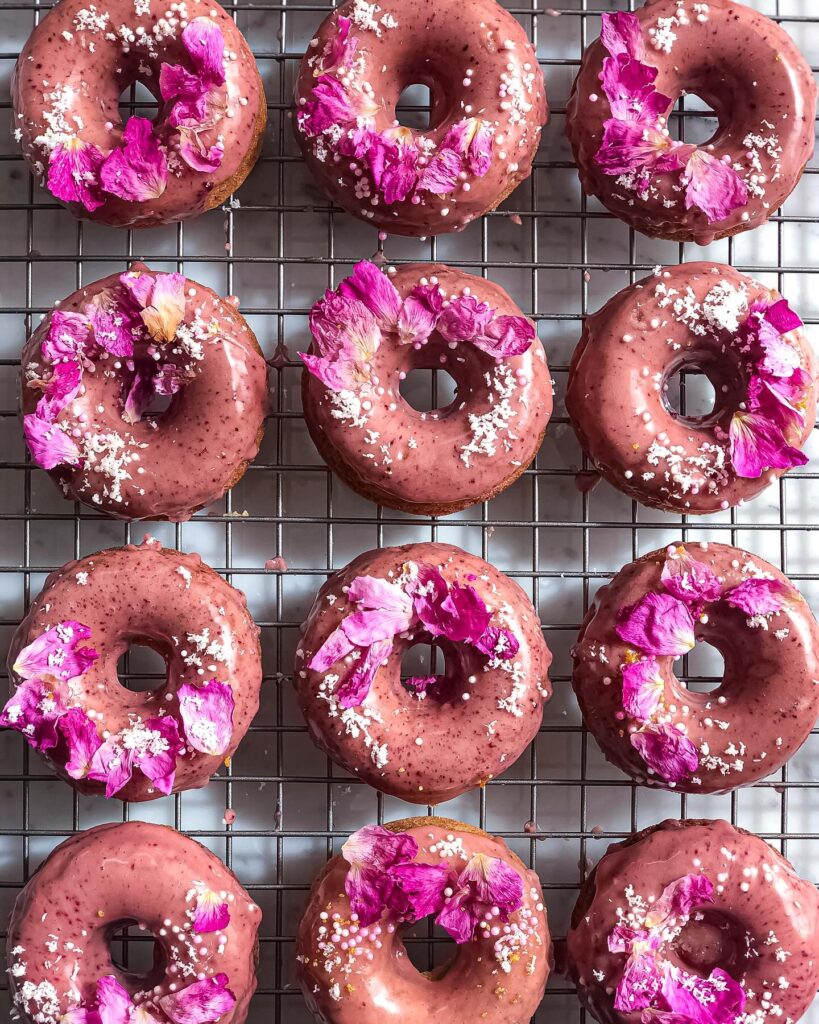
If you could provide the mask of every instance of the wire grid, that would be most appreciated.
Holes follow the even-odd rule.
[[[624,6],[613,0],[568,0],[555,10],[533,0],[508,6],[530,34],[547,78],[553,115],[531,178],[497,211],[458,236],[378,241],[372,229],[332,209],[304,172],[287,117],[295,69],[309,39],[331,4],[283,2],[227,4],[256,54],[269,99],[269,123],[262,159],[236,199],[191,223],[133,234],[79,223],[32,184],[14,143],[0,147],[0,421],[0,629],[8,637],[51,568],[102,547],[140,539],[147,528],[165,544],[196,551],[246,593],[262,634],[266,676],[260,713],[232,762],[206,789],[134,806],[79,796],[52,776],[15,733],[0,733],[0,918],[45,855],[68,835],[107,820],[134,818],[163,822],[190,834],[224,858],[263,909],[258,988],[249,1020],[296,1024],[309,1020],[294,980],[294,933],[311,879],[348,834],[365,823],[401,817],[419,810],[376,793],[331,764],[311,746],[291,693],[290,674],[298,627],[326,573],[369,547],[422,539],[454,542],[492,561],[530,592],[553,652],[555,694],[536,742],[503,777],[437,810],[497,832],[541,875],[558,954],[581,879],[612,840],[668,816],[722,816],[760,833],[793,860],[803,875],[819,881],[815,824],[819,803],[819,744],[816,730],[789,766],[756,787],[723,797],[687,797],[637,788],[605,762],[583,729],[569,683],[571,644],[596,588],[632,557],[680,537],[728,541],[768,558],[796,579],[810,601],[819,596],[819,555],[812,541],[819,473],[795,471],[746,508],[690,521],[645,510],[602,483],[595,489],[562,407],[568,361],[586,312],[657,265],[701,258],[728,262],[783,290],[811,326],[819,322],[814,259],[818,251],[815,164],[771,225],[705,249],[646,240],[581,195],[563,130],[565,100],[583,48],[599,31],[599,12]],[[320,292],[378,249],[390,263],[442,259],[499,281],[537,321],[556,383],[556,413],[537,461],[509,491],[490,502],[445,519],[416,518],[374,507],[349,491],[321,465],[300,418],[297,351],[308,346],[305,314]],[[161,270],[177,269],[225,294],[237,293],[271,365],[272,407],[261,452],[245,477],[224,500],[183,525],[114,523],[64,501],[41,472],[28,466],[16,412],[15,384],[23,336],[55,300],[139,257]],[[18,50],[47,4],[0,1],[1,118],[11,123],[7,82]],[[792,32],[813,66],[819,63],[819,21],[812,0],[750,0]],[[586,1020],[570,985],[555,973],[537,1020]],[[448,953],[443,937],[423,929],[407,941],[414,961],[423,969]],[[678,116],[680,135],[698,141],[709,133],[690,101]],[[697,686],[720,673],[698,647],[684,671]],[[157,664],[137,650],[121,674],[126,681],[156,676]],[[133,965],[147,941],[123,940],[119,957]],[[264,562],[277,555],[289,563],[286,573],[265,571]],[[436,404],[438,381],[431,380],[428,403]],[[142,106],[133,90],[123,107]],[[691,398],[681,381],[680,409]],[[227,808],[237,815],[231,826],[222,820]],[[806,1020],[819,1023],[817,1004]]]

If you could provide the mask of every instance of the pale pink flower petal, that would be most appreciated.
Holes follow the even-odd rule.
[[[354,649],[354,645],[342,628],[336,628],[327,638],[324,643],[314,655],[308,665],[311,670],[323,672],[349,653]]]
[[[328,129],[338,125],[344,125],[354,119],[355,114],[351,97],[346,87],[335,77],[324,74],[317,79],[310,98],[299,108],[297,116],[299,126],[307,135],[312,137],[320,135]]]
[[[191,127],[179,126],[180,145],[179,150],[180,155],[187,165],[198,172],[207,173],[214,171],[220,167],[224,156],[224,144],[218,140],[209,146],[200,138],[200,132]]]
[[[64,767],[69,776],[75,779],[83,779],[90,773],[93,756],[102,744],[95,724],[81,708],[75,707],[68,710],[59,721],[59,728],[65,740],[69,755]]]
[[[59,1024],[101,1024],[101,1020],[96,1009],[81,1006],[77,1006],[70,1009],[60,1017]]]
[[[594,158],[607,175],[617,176],[633,172],[654,170],[660,172],[678,169],[681,165],[675,149],[675,143],[665,134],[652,126],[636,122],[612,119],[606,122],[602,144]]]
[[[416,345],[424,343],[434,331],[437,317],[424,302],[410,294],[403,303],[396,324],[399,343]]]
[[[699,762],[696,748],[691,740],[674,727],[666,723],[660,723],[649,727],[642,731],[631,734],[630,739],[632,745],[648,766],[659,777],[668,782],[678,783],[688,774],[697,770]]]
[[[400,611],[387,609],[377,610],[359,610],[343,620],[342,629],[353,644],[365,647],[375,642],[389,639],[409,628],[412,615],[412,606],[408,601],[409,611]]]
[[[23,430],[27,445],[35,462],[43,469],[50,470],[60,465],[77,466],[81,461],[80,450],[72,438],[55,423],[36,414],[27,414],[23,420]]]
[[[695,647],[694,621],[686,604],[669,594],[648,592],[634,605],[621,609],[616,627],[618,635],[626,642],[649,654],[677,656],[687,653]]]
[[[341,707],[346,708],[358,706],[364,702],[379,668],[386,662],[393,648],[393,639],[385,639],[374,643],[365,649],[360,659],[356,661],[344,679],[339,685],[337,692],[338,701]]]
[[[22,682],[8,701],[0,714],[0,725],[10,728],[23,734],[30,746],[41,752],[55,747],[57,743],[57,722],[66,711],[60,695],[55,685],[47,683],[40,679],[36,678]]]
[[[129,1024],[132,1018],[133,1002],[128,992],[115,977],[110,975],[100,978],[97,982],[96,1002],[101,1024]]]
[[[660,703],[665,689],[658,663],[652,658],[647,660],[625,664],[622,669],[623,685],[623,707],[627,715],[640,721],[650,720]]]
[[[179,704],[185,736],[190,746],[199,751],[214,756],[222,756],[229,747],[232,733],[235,702],[230,685],[212,679],[202,686],[194,686],[186,683],[180,686],[178,692]]]
[[[750,381],[747,410],[737,410],[732,417],[729,429],[730,454],[733,467],[740,477],[758,479],[766,469],[787,469],[806,464],[809,460],[802,451],[790,444],[789,436],[795,435],[801,424],[801,414],[781,400],[775,391],[757,377]]]
[[[601,41],[606,50],[613,56],[623,53],[637,61],[643,61],[646,55],[641,26],[638,17],[633,13],[622,11],[611,13],[602,13]]]
[[[384,273],[372,262],[363,260],[354,267],[353,273],[341,282],[337,290],[338,295],[345,299],[356,300],[361,303],[373,314],[384,329],[394,329],[401,307],[400,296],[388,276]]]
[[[351,910],[358,915],[360,925],[367,926],[378,919],[387,905],[387,897],[393,885],[388,872],[393,866],[410,861],[417,855],[418,847],[413,837],[406,833],[396,833],[377,825],[368,825],[351,835],[342,847],[341,854],[349,866],[345,879],[345,892],[350,902]]]
[[[725,596],[728,604],[739,609],[749,616],[753,617],[759,615],[767,616],[780,612],[785,605],[788,594],[788,587],[779,580],[754,577],[746,580],[742,583],[728,591]]]
[[[180,273],[167,273],[147,274],[136,271],[130,271],[120,276],[120,280],[139,305],[142,319],[153,339],[160,343],[167,343],[173,340],[185,314],[185,296],[186,278]]]
[[[218,893],[206,888],[201,888],[197,893],[196,903],[194,911],[193,928],[196,933],[203,934],[220,931],[227,927],[230,921],[229,904]]]
[[[683,546],[678,546],[666,558],[661,575],[661,580],[666,590],[675,597],[695,606],[702,602],[718,600],[721,592],[719,580],[708,565],[695,559]]]
[[[166,189],[168,176],[167,160],[162,150],[150,120],[134,116],[126,123],[121,146],[111,152],[100,168],[100,180],[103,189],[127,201],[140,202],[160,197]]]
[[[686,184],[686,209],[697,207],[705,213],[710,223],[722,220],[734,210],[747,204],[748,198],[747,187],[732,166],[699,149],[695,149],[689,158],[684,171],[683,179]]]
[[[714,968],[707,979],[689,973],[676,966],[668,965],[664,972],[662,994],[671,1011],[678,1013],[693,1024],[734,1024],[742,1018],[746,1001],[746,994],[741,984],[720,968]]]
[[[465,161],[470,172],[476,176],[482,176],[487,173],[491,164],[493,145],[493,132],[490,124],[477,117],[471,117],[460,120],[450,128],[440,145],[440,151],[452,150],[461,155]]]
[[[418,180],[418,188],[438,195],[446,195],[454,189],[459,179],[459,175],[462,169],[462,158],[455,150],[440,148],[429,160],[427,164],[421,169]]]
[[[349,67],[357,48],[358,38],[350,35],[352,21],[349,17],[339,16],[337,22],[337,32],[333,39],[326,45],[322,61],[322,67],[324,71],[330,71],[340,67]]]
[[[473,295],[461,295],[452,300],[442,311],[437,322],[437,330],[447,342],[460,342],[471,341],[479,334],[484,334],[493,317],[493,311],[488,304],[477,300]]]
[[[122,418],[126,423],[133,424],[141,421],[145,410],[149,407],[155,396],[152,377],[139,365],[135,370],[124,402]]]
[[[101,192],[99,179],[100,169],[104,160],[103,153],[96,146],[84,142],[75,136],[65,142],[58,143],[51,152],[48,168],[47,186],[50,192],[57,198],[65,202],[78,202],[89,212],[94,212],[106,201]]]
[[[157,1004],[173,1024],[215,1024],[236,1005],[236,999],[233,993],[228,987],[229,980],[226,974],[220,973],[203,980],[195,982],[184,989],[161,997]]]
[[[134,330],[141,321],[132,317],[129,310],[117,305],[94,301],[85,307],[85,313],[92,328],[95,340],[100,347],[114,356],[128,358],[134,355]]]
[[[472,344],[496,359],[501,360],[522,354],[529,349],[536,335],[535,328],[529,320],[521,316],[501,315],[493,319],[482,332],[472,339]]]
[[[449,897],[436,918],[436,922],[448,931],[457,943],[461,944],[473,938],[479,923],[488,912],[497,906],[500,920],[505,923],[511,914],[520,908],[523,902],[523,882],[518,872],[500,859],[476,853],[459,874],[453,886],[453,895]]]
[[[88,626],[74,620],[66,620],[44,632],[19,652],[13,666],[13,672],[18,676],[25,679],[36,677],[47,680],[52,679],[68,681],[84,675],[99,657],[94,648],[78,646],[92,635]]]
[[[134,750],[124,748],[118,740],[117,736],[112,736],[101,745],[93,756],[90,769],[87,774],[88,778],[97,781],[104,782],[106,786],[105,795],[109,799],[122,789],[131,779],[134,768]]]
[[[300,352],[299,355],[309,372],[330,390],[336,392],[359,389],[366,381],[366,376],[358,371],[355,362],[351,359],[331,359],[309,353]]]
[[[646,926],[652,929],[663,929],[673,920],[678,925],[684,924],[688,919],[692,911],[706,903],[714,902],[714,886],[707,876],[700,874],[689,874],[676,880],[665,887],[659,898],[652,904],[646,917]]]

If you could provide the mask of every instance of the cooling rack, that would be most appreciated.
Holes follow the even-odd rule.
[[[54,779],[16,734],[0,733],[0,920],[5,921],[17,891],[51,849],[74,831],[123,817],[163,822],[188,833],[222,856],[263,909],[257,991],[250,1024],[307,1024],[308,1017],[294,980],[294,933],[310,882],[326,858],[360,825],[410,815],[415,808],[374,792],[331,764],[312,747],[291,693],[290,674],[298,627],[326,573],[369,547],[419,540],[451,541],[490,560],[526,588],[539,611],[554,658],[554,695],[535,743],[503,777],[439,810],[499,833],[540,873],[558,950],[580,882],[608,842],[668,816],[721,816],[761,834],[792,859],[801,873],[819,883],[819,731],[781,772],[755,787],[724,797],[674,795],[638,788],[607,764],[582,728],[569,683],[571,643],[595,589],[634,556],[678,538],[718,540],[746,547],[782,567],[819,609],[819,549],[813,533],[819,503],[818,462],[792,473],[747,507],[693,520],[646,511],[602,483],[595,488],[562,407],[568,362],[585,313],[659,264],[702,258],[728,262],[781,289],[811,326],[819,323],[817,165],[809,167],[798,189],[766,227],[704,249],[644,239],[582,197],[563,132],[565,103],[583,46],[599,33],[599,12],[625,6],[615,0],[566,0],[552,8],[534,0],[506,4],[530,34],[546,75],[553,113],[531,178],[494,213],[455,237],[378,240],[375,231],[330,208],[303,168],[288,124],[291,92],[297,61],[331,3],[227,3],[258,59],[270,104],[263,158],[239,193],[223,208],[185,225],[133,233],[78,223],[32,183],[10,136],[9,76],[18,51],[47,4],[0,1],[0,114],[5,127],[0,156],[0,649],[51,569],[74,557],[151,534],[166,544],[197,551],[245,593],[262,633],[266,675],[261,710],[232,763],[203,790],[132,807],[79,796]],[[510,490],[488,503],[444,519],[417,518],[381,509],[357,497],[326,471],[310,442],[300,415],[298,351],[308,344],[305,314],[319,293],[380,249],[388,263],[441,259],[497,280],[536,318],[555,379],[556,413],[537,461]],[[114,523],[63,501],[44,474],[28,465],[16,413],[16,377],[24,334],[53,303],[82,284],[125,268],[136,257],[161,270],[177,269],[225,294],[237,294],[271,365],[271,410],[260,455],[227,498],[183,525]],[[745,0],[785,25],[815,68],[819,62],[819,15],[814,0]],[[536,1020],[574,1022],[586,1019],[570,985],[555,973]],[[706,107],[687,96],[674,121],[680,137],[702,142],[714,130]],[[156,656],[137,648],[120,667],[126,684],[146,689],[159,678]],[[407,942],[414,962],[424,969],[448,954],[444,937],[422,929]],[[698,647],[684,670],[692,687],[707,687],[720,673],[714,650]],[[408,396],[416,404],[438,405],[447,380],[411,374]],[[684,379],[673,399],[690,412],[709,399],[701,379]],[[137,968],[151,939],[127,933],[114,953]],[[408,92],[404,118],[424,117],[423,90]],[[146,99],[132,91],[122,108],[138,109]],[[819,1023],[819,1002],[805,1021]]]

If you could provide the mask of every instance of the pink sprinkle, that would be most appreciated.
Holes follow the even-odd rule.
[[[225,814],[224,812],[223,820],[226,825],[231,825],[235,822],[236,818],[236,814],[235,810],[231,809],[226,809]]]
[[[267,560],[264,567],[266,571],[286,572],[288,568],[286,561],[282,557],[278,556],[277,557]]]

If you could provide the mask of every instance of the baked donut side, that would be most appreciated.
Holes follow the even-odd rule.
[[[567,940],[569,972],[588,1011],[603,1024],[620,1024],[665,1013],[693,1020],[799,1020],[813,1001],[819,981],[819,959],[816,952],[819,927],[819,897],[814,886],[797,875],[791,864],[759,837],[721,820],[666,820],[610,847],[582,887]]]
[[[314,305],[311,315],[313,344],[303,357],[302,408],[310,434],[324,460],[349,486],[372,501],[413,514],[447,515],[491,498],[512,484],[537,456],[552,410],[552,384],[544,351],[533,324],[498,285],[440,264],[412,264],[384,274],[372,263],[363,260],[339,286]],[[444,407],[426,412],[415,410],[401,394],[401,383],[414,369],[446,370],[455,381],[455,397]]]
[[[527,1024],[541,1002],[551,964],[551,943],[539,878],[497,837],[449,818],[408,818],[381,826],[366,826],[347,840],[340,855],[331,859],[315,882],[296,937],[298,970],[304,998],[317,1020],[331,1024],[385,1020],[405,1020],[440,1019],[456,1022],[478,1020],[508,1024]],[[410,962],[402,940],[408,929],[430,914],[457,942],[455,957],[431,971],[419,972]],[[361,883],[378,896],[368,899]]]
[[[266,118],[265,94],[254,57],[231,16],[216,3],[191,0],[183,7],[169,7],[158,0],[112,0],[90,7],[81,0],[65,0],[44,15],[22,50],[11,79],[15,135],[32,170],[50,192],[76,215],[119,227],[148,227],[188,219],[221,204],[246,178],[260,153]],[[134,115],[123,124],[118,98],[135,82],[149,89],[160,108],[154,120]]]
[[[107,277],[73,293],[48,314],[29,339],[22,352],[21,397],[24,433],[35,462],[51,475],[64,495],[117,518],[186,520],[197,510],[218,499],[239,480],[260,446],[267,405],[267,366],[255,337],[234,303],[180,274],[162,274],[137,263],[126,273]],[[169,400],[165,411],[154,411],[162,400]]]
[[[817,88],[809,65],[784,29],[760,12],[730,0],[714,0],[705,5],[689,0],[650,0],[636,12],[604,13],[601,37],[586,49],[567,107],[567,130],[585,193],[595,195],[615,215],[647,236],[705,244],[764,224],[794,190],[813,151]],[[696,93],[713,109],[720,124],[710,141],[698,146],[672,139],[667,123],[678,98],[685,93]]]
[[[772,565],[746,551],[721,544],[701,542],[687,545],[680,543],[650,553],[623,568],[608,585],[598,590],[574,648],[572,682],[585,722],[609,761],[641,783],[695,793],[719,793],[756,782],[780,768],[804,742],[819,716],[819,629],[809,606],[793,584]],[[675,675],[674,660],[690,652],[699,641],[713,645],[724,657],[724,673],[718,688],[710,692],[690,691]]]
[[[19,731],[59,775],[81,793],[103,794],[123,800],[142,801],[206,785],[215,771],[234,753],[258,709],[262,671],[258,629],[250,616],[243,596],[197,556],[162,547],[148,537],[142,545],[105,550],[68,564],[50,575],[11,640],[8,672],[16,686],[0,717],[0,724]],[[165,658],[168,678],[159,688],[142,692],[128,690],[117,677],[117,662],[133,643],[149,646]]]
[[[257,933],[262,913],[229,870],[216,856],[196,842],[170,828],[142,822],[101,825],[68,838],[47,857],[17,897],[9,925],[6,955],[13,1003],[24,1024],[60,1024],[65,1021],[145,1020],[146,1024],[175,1024],[193,1020],[223,1024],[243,1024],[256,985]],[[135,923],[152,934],[155,944],[155,964],[144,976],[121,968],[113,961],[109,945],[117,930]]]
[[[387,231],[416,237],[460,230],[493,209],[529,175],[548,112],[543,76],[528,37],[513,16],[493,0],[461,4],[428,0],[388,0],[365,7],[354,0],[348,0],[321,23],[302,62],[295,88],[295,132],[309,169],[333,201],[350,213]],[[414,83],[426,85],[431,93],[430,125],[421,131],[400,125],[395,110],[403,89]]]
[[[816,360],[801,320],[780,294],[724,265],[700,262],[657,268],[654,274],[620,291],[597,312],[586,318],[582,336],[572,358],[565,404],[579,440],[597,469],[613,486],[646,505],[670,512],[700,514],[721,511],[754,498],[789,470],[808,462],[803,450],[816,418]],[[705,374],[715,390],[714,409],[703,416],[683,415],[669,403],[667,389],[675,375],[687,371]]]
[[[547,674],[551,659],[533,606],[519,586],[483,560],[447,544],[413,544],[364,553],[330,577],[319,592],[301,632],[294,675],[297,697],[313,741],[340,765],[379,790],[414,803],[436,803],[451,799],[508,769],[534,737],[541,722],[543,702],[552,696]],[[417,643],[438,647],[445,661],[443,673],[401,679],[402,658]]]

